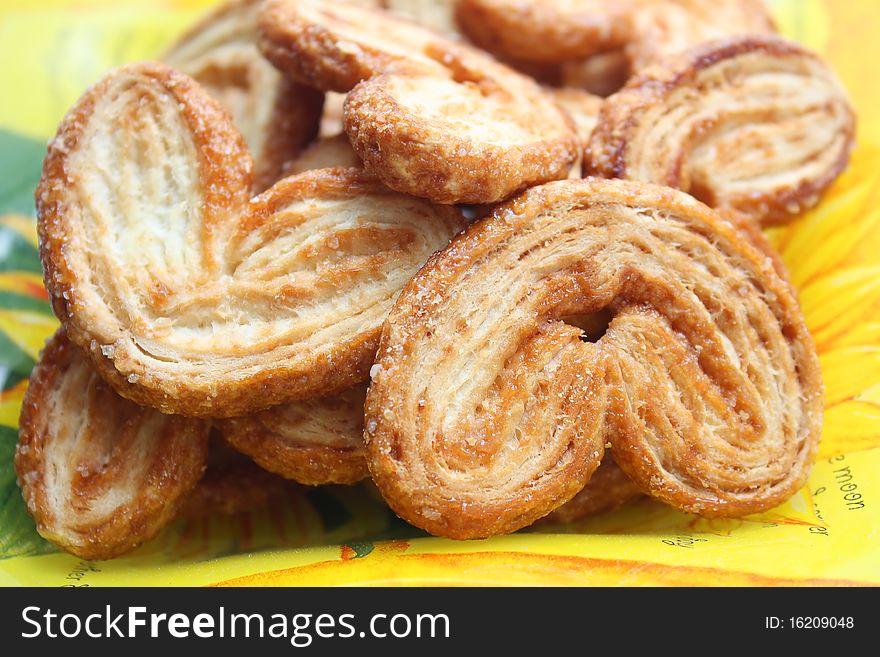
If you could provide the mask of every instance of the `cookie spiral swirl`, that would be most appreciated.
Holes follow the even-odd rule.
[[[769,508],[790,496],[804,483],[819,437],[822,413],[822,386],[817,357],[794,297],[769,260],[739,238],[732,225],[688,195],[664,187],[618,180],[585,179],[552,183],[532,189],[496,209],[490,217],[471,226],[425,266],[401,294],[386,322],[366,403],[367,458],[374,481],[395,512],[433,534],[457,538],[476,538],[518,529],[561,506],[584,487],[610,441],[617,464],[641,490],[676,507],[709,516],[737,516]],[[581,342],[579,330],[558,318],[604,310],[614,313],[608,329],[596,342]]]
[[[87,356],[60,330],[49,340],[32,374],[19,421],[19,440],[15,457],[15,470],[28,511],[35,520],[40,534],[55,545],[84,559],[106,559],[121,555],[156,535],[177,513],[202,476],[207,458],[209,423],[201,420],[166,415],[136,405],[118,396],[95,372]]]
[[[816,54],[780,38],[755,36],[709,42],[644,70],[604,103],[584,158],[587,174],[659,183],[686,190],[713,207],[728,207],[764,224],[783,222],[818,202],[819,196],[845,168],[854,142],[855,118],[847,96],[832,70]]]
[[[358,170],[324,169],[285,179],[251,200],[251,158],[228,116],[193,80],[158,64],[146,63],[119,68],[85,94],[67,116],[49,149],[37,195],[40,251],[53,308],[74,342],[88,351],[99,373],[123,396],[166,412],[213,418],[244,415],[288,401],[330,394],[366,380],[383,322],[399,290],[425,260],[464,225],[459,210],[393,193],[370,175]]]

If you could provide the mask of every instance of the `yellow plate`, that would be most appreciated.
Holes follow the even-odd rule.
[[[202,1],[6,0],[0,14],[0,83],[5,99],[0,105],[0,377],[4,388],[0,396],[0,584],[59,585],[391,585],[703,585],[880,584],[880,351],[880,116],[880,91],[873,68],[880,59],[880,6],[873,0],[778,0],[770,3],[783,33],[824,54],[838,70],[859,111],[859,144],[850,167],[817,208],[789,226],[771,232],[799,290],[806,319],[818,345],[826,386],[826,417],[820,456],[806,489],[775,510],[739,520],[704,520],[645,500],[613,513],[562,528],[544,528],[483,541],[457,542],[427,537],[395,518],[367,487],[326,487],[291,496],[258,513],[180,521],[128,557],[108,562],[86,562],[58,552],[39,538],[23,507],[11,467],[18,412],[28,373],[43,341],[56,327],[41,284],[30,198],[44,148],[66,108],[107,68],[128,61],[153,57],[209,3]]]

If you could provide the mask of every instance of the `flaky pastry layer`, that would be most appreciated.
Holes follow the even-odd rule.
[[[326,169],[283,180],[250,201],[251,160],[241,138],[222,109],[194,81],[159,64],[144,63],[117,69],[85,94],[67,116],[50,146],[36,195],[41,256],[52,306],[74,342],[88,351],[98,371],[122,396],[166,412],[208,417],[240,416],[288,401],[330,394],[366,380],[383,320],[399,290],[432,252],[443,247],[464,223],[458,210],[393,193],[372,177],[358,170]]]
[[[817,203],[821,194],[845,168],[854,142],[855,117],[847,96],[832,70],[816,55],[795,44],[773,37],[746,37],[707,43],[644,70],[605,102],[585,156],[589,174],[653,182],[686,190],[714,207],[729,207],[764,224],[783,222]]]
[[[586,179],[557,182],[530,189],[469,228],[426,265],[401,293],[385,325],[365,409],[368,466],[379,489],[397,514],[432,533],[455,538],[476,538],[515,530],[558,508],[583,488],[600,461],[606,441],[613,445],[615,461],[640,490],[678,508],[707,516],[738,516],[772,508],[804,485],[818,443],[822,414],[822,386],[817,357],[793,293],[768,258],[745,242],[730,223],[688,195],[668,188],[619,180]],[[559,319],[606,310],[614,317],[596,342],[581,341],[581,330]]]
[[[268,59],[293,78],[327,91],[350,92],[344,108],[344,129],[366,168],[395,190],[446,204],[496,202],[533,184],[564,177],[576,156],[576,140],[571,122],[535,82],[476,49],[389,14],[355,7],[326,5],[310,1],[268,0],[261,14],[261,48]]]
[[[633,5],[627,16],[630,23],[630,32],[625,49],[632,70],[637,72],[651,65],[705,42],[734,37],[774,35],[777,29],[763,0],[634,0]]]
[[[27,508],[43,537],[66,551],[85,559],[106,559],[121,555],[156,535],[176,514],[203,474],[207,456],[209,424],[204,421],[162,414],[136,405],[118,396],[96,373],[85,353],[69,341],[62,328],[49,340],[31,376],[19,420],[19,440],[15,457],[15,470]]]
[[[556,64],[576,69],[592,57],[618,51],[626,57],[626,68],[636,71],[706,41],[735,36],[773,34],[775,26],[763,0],[562,0],[458,0],[456,17],[462,29],[475,43],[498,56],[546,64]],[[613,63],[616,56],[602,63]]]

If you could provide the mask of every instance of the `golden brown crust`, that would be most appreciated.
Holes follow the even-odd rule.
[[[368,475],[363,446],[363,404],[367,386],[358,386],[333,396],[277,406],[250,416],[222,421],[217,425],[226,440],[239,451],[249,456],[264,469],[305,485],[335,484],[354,484]]]
[[[555,63],[580,59],[622,46],[629,32],[625,3],[602,0],[535,0],[528,2],[521,0],[458,0],[455,10],[455,17],[462,30],[475,44],[496,55],[538,62]]]
[[[204,421],[160,414],[122,399],[96,375],[90,362],[61,329],[49,340],[32,374],[30,384],[23,401],[15,468],[25,502],[42,536],[64,550],[85,559],[107,559],[121,555],[149,539],[175,516],[177,509],[201,477],[205,465],[209,425]]]
[[[349,94],[345,106],[345,128],[354,149],[362,159],[365,167],[393,189],[418,196],[429,197],[433,202],[480,204],[495,202],[531,185],[563,177],[571,167],[575,154],[569,125],[549,98],[540,100],[550,114],[556,113],[561,118],[557,128],[543,123],[543,116],[533,113],[535,107],[528,106],[525,113],[518,113],[517,98],[506,93],[488,96],[480,90],[436,77],[378,76],[360,84]]]
[[[854,142],[854,114],[843,89],[831,69],[817,56],[799,46],[775,37],[748,37],[708,43],[647,69],[630,81],[623,90],[607,99],[585,156],[589,174],[654,182],[680,188],[716,207],[727,206],[765,224],[782,222],[816,203],[821,194],[845,168]]]
[[[260,34],[259,44],[264,55],[279,69],[296,80],[325,91],[348,92],[359,82],[378,74],[428,74],[445,75],[444,66],[426,54],[434,42],[444,44],[445,38],[409,22],[394,18],[386,14],[355,6],[325,4],[308,0],[265,0],[259,17]]]
[[[210,442],[205,472],[194,489],[183,501],[178,512],[178,517],[194,518],[218,513],[233,514],[250,512],[264,507],[273,500],[293,491],[296,487],[280,477],[261,468],[252,460],[229,446],[218,434],[213,434]]]
[[[608,451],[585,487],[573,498],[541,520],[542,523],[555,524],[564,524],[574,522],[590,516],[613,511],[641,496],[641,491],[615,463]]]
[[[159,410],[203,417],[227,417],[247,414],[277,404],[345,389],[366,379],[384,317],[399,289],[432,252],[443,246],[464,223],[459,211],[395,194],[362,171],[338,169],[322,170],[283,180],[250,202],[250,156],[224,111],[189,78],[155,63],[120,68],[86,93],[68,115],[49,149],[37,195],[41,258],[53,307],[74,342],[87,350],[100,374],[124,397]]]
[[[577,156],[572,124],[535,82],[473,48],[387,14],[350,7],[319,6],[310,2],[298,3],[287,0],[268,0],[261,15],[263,53],[277,66],[295,78],[326,90],[350,91],[344,110],[345,131],[366,168],[394,190],[446,204],[497,202],[530,185],[564,177]]]
[[[257,16],[262,0],[228,0],[183,35],[161,58],[173,68],[192,77],[229,112],[236,126],[242,134],[255,161],[255,192],[264,191],[280,178],[284,164],[298,155],[316,136],[322,111],[323,95],[320,91],[285,78],[262,56],[257,47]]]
[[[365,409],[368,465],[379,489],[397,514],[430,532],[456,538],[479,537],[516,529],[559,507],[583,487],[597,464],[606,440],[613,445],[615,461],[641,490],[678,508],[708,516],[737,516],[771,508],[793,494],[806,480],[821,430],[822,386],[817,356],[793,295],[767,259],[742,240],[727,221],[687,195],[665,187],[617,180],[586,179],[557,182],[530,189],[466,230],[429,261],[402,292],[385,325]],[[594,313],[607,308],[615,314],[606,332],[595,343],[578,340],[580,331],[558,320],[569,315]]]

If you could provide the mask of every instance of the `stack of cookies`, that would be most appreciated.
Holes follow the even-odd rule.
[[[405,520],[436,535],[466,540],[511,532],[536,522],[566,522],[620,506],[643,493],[686,512],[718,517],[746,515],[779,505],[805,483],[822,427],[822,384],[817,357],[783,264],[760,230],[811,208],[846,166],[854,139],[854,113],[836,76],[818,56],[778,36],[761,1],[639,0],[622,1],[472,0],[322,2],[311,0],[232,0],[191,30],[157,62],[132,64],[110,72],[75,103],[50,144],[36,198],[45,283],[62,326],[45,348],[23,403],[15,471],[40,533],[64,550],[88,559],[112,558],[135,548],[180,514],[243,510],[287,494],[286,479],[303,485],[352,484],[370,476],[391,508]]]

